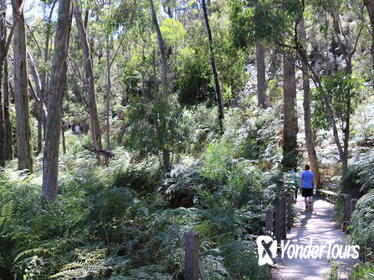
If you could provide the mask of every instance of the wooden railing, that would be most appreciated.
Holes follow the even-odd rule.
[[[339,194],[335,192],[327,190],[319,189],[317,189],[317,193],[328,200],[329,202],[334,203],[335,203],[335,201],[339,196]]]
[[[293,212],[292,208],[293,202],[293,194],[282,196],[279,200],[274,203],[273,206],[267,209],[265,217],[265,233],[275,237],[274,238],[278,241],[286,238],[287,231],[290,230],[293,224]]]
[[[265,218],[265,233],[271,235],[278,241],[286,238],[287,230],[291,229],[293,222],[293,212],[292,208],[293,202],[293,195],[289,194],[282,197],[277,201],[266,211]],[[190,231],[185,234],[185,279],[188,280],[199,280],[197,279],[205,280],[204,269],[199,257],[199,240],[197,232]]]
[[[347,194],[340,194],[333,191],[325,190],[321,189],[317,189],[317,193],[323,197],[330,202],[334,204],[335,202],[338,198],[343,198],[344,200],[344,218],[342,222],[342,231],[346,231],[350,221],[352,214],[356,207],[357,202],[357,198],[352,198],[351,195]]]
[[[265,233],[274,237],[279,242],[286,237],[287,231],[290,230],[293,224],[293,196],[291,193],[287,195],[281,196],[279,200],[273,203],[272,207],[268,208],[265,214]],[[204,269],[199,257],[199,240],[197,232],[190,231],[185,234],[185,279],[188,280],[199,280],[197,279],[205,280]],[[345,208],[344,219],[346,223],[348,223],[355,208],[356,207],[357,199],[353,198],[349,195],[345,195]],[[340,195],[332,191],[318,189],[317,192],[333,203]]]

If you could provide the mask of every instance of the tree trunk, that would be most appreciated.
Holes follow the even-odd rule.
[[[218,109],[218,119],[221,133],[223,133],[223,122],[224,116],[222,100],[218,75],[216,68],[212,36],[211,31],[209,23],[209,19],[205,0],[202,0],[202,2],[204,17],[208,35],[209,48],[210,54],[210,58],[213,75],[215,88],[216,95],[215,97]]]
[[[352,99],[352,94],[351,89],[346,100],[345,119],[345,126],[343,130],[343,155],[342,164],[343,174],[347,173],[348,167],[349,148],[350,128],[351,109],[352,103],[351,105]],[[346,72],[350,77],[352,74],[352,58],[353,52],[346,57]]]
[[[266,88],[266,83],[265,66],[265,62],[264,47],[261,42],[258,39],[256,42],[256,59],[257,79],[258,103],[258,106],[262,108],[266,108],[267,107],[266,100],[266,94],[265,96]]]
[[[95,93],[94,78],[92,66],[92,58],[88,42],[88,39],[86,31],[82,22],[82,16],[79,7],[74,7],[74,15],[79,33],[80,43],[83,52],[84,62],[85,75],[88,97],[88,105],[90,118],[90,122],[93,144],[96,150],[102,150],[100,131],[99,130],[99,123],[96,102],[95,97]]]
[[[65,129],[63,121],[61,123],[61,142],[63,154],[66,154],[66,148],[65,139],[65,135],[64,133]]]
[[[42,90],[42,83],[31,53],[27,50],[27,55],[30,68],[32,76],[34,81],[36,94],[37,96],[36,100],[37,102],[37,109],[38,131],[37,149],[36,154],[38,155],[42,150],[42,144],[43,132],[42,134],[43,126],[43,122],[46,118],[47,113],[44,101]]]
[[[364,3],[367,9],[369,15],[371,26],[371,35],[372,41],[371,48],[371,52],[373,67],[373,74],[374,72],[374,0],[364,0]]]
[[[328,121],[329,121],[332,128],[334,139],[338,152],[340,161],[342,162],[343,168],[343,175],[346,170],[347,165],[348,153],[345,152],[340,139],[339,135],[338,126],[338,122],[335,116],[334,110],[332,106],[332,103],[327,94],[322,84],[321,77],[309,62],[307,54],[305,48],[298,41],[296,36],[295,39],[296,50],[298,53],[300,58],[304,64],[310,72],[313,81],[320,94],[322,101],[326,107]],[[351,56],[355,53],[351,52]],[[348,145],[347,150],[348,152]]]
[[[107,35],[106,56],[106,106],[106,147],[109,151],[110,147],[110,102],[111,82],[111,64],[110,57],[109,40],[109,36]]]
[[[296,106],[296,92],[295,69],[294,65],[295,61],[295,57],[291,54],[283,57],[283,70],[284,104],[284,116],[283,139],[283,167],[288,170],[297,166],[297,136],[298,128]]]
[[[38,110],[39,110],[39,114],[43,117],[42,119],[42,123],[43,133],[41,130],[40,132],[43,136],[41,137],[45,136],[46,122],[46,116],[43,112],[45,104],[46,104],[47,86],[48,85],[47,80],[47,72],[46,67],[43,67],[41,73],[41,88],[40,101],[43,105],[43,107],[39,107]],[[45,66],[49,65],[49,56],[50,40],[52,25],[51,20],[55,6],[56,6],[57,0],[53,0],[52,6],[46,23],[47,26],[46,31],[46,38],[44,48],[44,52],[43,57]]]
[[[3,112],[3,91],[1,85],[2,85],[3,73],[4,60],[6,59],[6,31],[6,0],[0,0],[0,167],[5,167],[5,134]]]
[[[27,85],[28,81],[27,77],[26,50],[26,44],[25,29],[23,9],[23,0],[12,0],[13,8],[13,18],[18,19],[15,26],[14,35],[14,45],[13,49],[14,55],[14,95],[16,111],[16,122],[18,169],[22,170],[25,169],[32,173],[33,170],[32,148],[31,143],[31,132],[29,120],[29,106]]]
[[[169,93],[168,85],[167,72],[167,57],[165,52],[166,50],[166,46],[161,33],[160,28],[158,24],[156,13],[154,7],[153,0],[149,0],[151,9],[152,19],[153,24],[156,30],[158,42],[159,44],[160,52],[162,67],[162,83],[163,95],[165,99]],[[168,148],[164,147],[162,151],[163,157],[163,169],[165,175],[171,171],[170,155],[170,152]]]
[[[10,119],[9,106],[10,108],[9,95],[9,85],[8,64],[8,58],[6,57],[4,61],[4,66],[3,87],[3,103],[4,125],[5,135],[4,133],[5,141],[5,150],[4,154],[5,156],[5,160],[9,160],[13,159],[13,149],[12,145],[13,141],[12,132],[12,128]]]
[[[310,93],[309,71],[307,66],[304,61],[301,61],[302,65],[303,79],[303,87],[304,97],[303,101],[304,117],[304,129],[306,145],[308,156],[309,161],[311,166],[311,168],[316,177],[316,181],[317,185],[320,185],[320,181],[319,166],[318,160],[315,148],[314,134],[312,128],[311,114]],[[302,43],[305,44],[306,40],[306,35],[303,18],[301,19],[299,27],[300,28],[300,32]]]
[[[59,152],[59,141],[61,129],[62,113],[62,105],[66,84],[67,58],[69,43],[69,39],[72,17],[72,0],[60,0],[59,5],[57,27],[54,48],[54,53],[52,65],[52,73],[50,87],[48,93],[48,112],[46,124],[46,134],[44,155],[43,168],[43,177],[42,192],[44,197],[49,201],[55,199],[57,196],[58,160]]]

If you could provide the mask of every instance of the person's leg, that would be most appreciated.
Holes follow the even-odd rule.
[[[313,190],[309,190],[308,188],[308,206],[311,211],[313,208],[312,202],[313,204],[313,197],[312,199],[313,194]]]

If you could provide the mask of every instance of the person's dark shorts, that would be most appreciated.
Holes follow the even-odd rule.
[[[309,188],[302,188],[302,196],[304,197],[308,197],[313,196],[313,188],[307,189]]]

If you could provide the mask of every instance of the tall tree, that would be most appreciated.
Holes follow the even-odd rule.
[[[266,108],[267,107],[266,100],[266,96],[265,94],[266,90],[266,86],[265,65],[265,52],[264,47],[260,40],[256,40],[256,59],[257,79],[258,103],[258,106],[262,108]]]
[[[311,118],[311,109],[310,92],[309,71],[307,66],[304,61],[301,61],[302,65],[303,79],[303,89],[304,97],[303,101],[304,117],[304,129],[306,145],[308,156],[312,171],[316,176],[316,180],[318,186],[320,183],[319,165],[317,156],[315,148],[315,144]],[[306,34],[304,24],[304,20],[301,18],[299,25],[301,41],[304,45],[306,42]]]
[[[28,86],[26,58],[26,38],[25,33],[24,10],[24,0],[12,0],[13,12],[13,20],[15,21],[14,38],[14,44],[13,48],[14,56],[14,96],[16,111],[16,130],[18,165],[19,170],[25,169],[33,172],[32,146],[31,143],[31,133],[29,115]]]
[[[161,78],[162,82],[163,98],[166,98],[169,93],[168,83],[168,79],[167,75],[168,71],[168,64],[166,50],[166,45],[164,40],[163,39],[160,28],[158,22],[154,5],[153,0],[149,0],[151,11],[152,20],[154,27],[156,31],[160,52],[161,59],[162,71]],[[162,152],[163,160],[163,168],[164,174],[166,174],[170,172],[171,168],[170,155],[170,151],[166,145],[165,145]]]
[[[223,124],[224,114],[220,86],[215,61],[214,51],[213,44],[212,34],[209,22],[209,18],[208,14],[207,7],[205,0],[202,0],[202,4],[205,22],[206,28],[207,30],[209,47],[210,57],[211,66],[213,74],[215,89],[215,96],[216,102],[218,109],[218,117],[220,129],[221,132],[223,132]]]
[[[57,28],[54,46],[54,53],[52,65],[51,84],[48,94],[48,113],[46,123],[46,130],[45,147],[43,165],[43,174],[42,195],[48,200],[54,200],[57,196],[58,161],[59,153],[59,141],[61,129],[62,113],[62,106],[63,98],[66,87],[66,82],[67,60],[73,8],[73,0],[60,0],[59,3]]]
[[[12,144],[13,140],[12,133],[12,126],[10,118],[9,107],[10,107],[9,94],[9,84],[8,65],[8,61],[7,56],[4,61],[4,65],[3,86],[2,84],[3,92],[3,104],[4,126],[4,133],[5,143],[4,147],[5,151],[4,152],[5,160],[9,160],[13,159],[13,148]]]
[[[283,56],[283,79],[284,101],[283,113],[284,113],[283,140],[283,167],[288,170],[297,166],[297,137],[298,127],[296,107],[296,94],[295,65],[295,59],[293,54],[288,53],[288,54]]]
[[[0,167],[4,167],[5,165],[5,136],[3,106],[2,86],[2,81],[4,61],[6,58],[5,52],[6,44],[6,0],[0,0]]]
[[[88,103],[90,122],[90,126],[92,135],[92,139],[94,147],[98,150],[102,149],[101,139],[98,116],[96,101],[95,92],[95,88],[93,71],[92,60],[92,55],[91,53],[86,30],[82,21],[82,17],[81,12],[77,5],[74,9],[74,15],[79,33],[80,43],[83,52],[84,64],[85,75],[86,85],[88,96]]]
[[[46,27],[45,35],[44,48],[42,52],[44,67],[41,67],[40,76],[40,93],[38,97],[39,101],[37,105],[37,115],[39,116],[38,121],[38,142],[37,140],[38,145],[36,154],[40,153],[42,149],[41,145],[43,141],[43,137],[45,136],[46,120],[46,99],[45,97],[47,93],[47,71],[49,63],[49,56],[50,42],[52,31],[52,17],[57,1],[58,0],[52,0],[51,7],[47,17],[45,13],[43,18],[46,18],[46,21],[44,23]],[[42,7],[46,8],[47,4]]]
[[[106,148],[109,149],[110,147],[110,104],[111,84],[111,71],[110,50],[110,45],[111,39],[110,41],[109,36],[107,33],[106,38],[106,89],[105,87],[106,93]]]
[[[310,63],[305,47],[300,42],[299,34],[294,35],[295,46],[300,58],[307,67],[309,71],[310,75],[318,90],[323,108],[319,111],[327,121],[332,130],[340,161],[342,165],[342,173],[347,172],[349,151],[350,127],[350,117],[354,110],[354,106],[355,96],[354,92],[356,87],[354,79],[352,77],[352,63],[353,57],[356,52],[359,40],[363,29],[364,23],[362,16],[362,10],[360,10],[359,20],[360,24],[357,25],[355,32],[344,33],[341,29],[342,25],[340,11],[339,12],[341,2],[335,1],[330,1],[327,7],[323,6],[324,11],[331,15],[333,25],[331,29],[341,52],[342,59],[345,63],[344,70],[333,73],[327,76],[320,71],[317,66]],[[300,22],[305,8],[303,4],[296,25]],[[294,27],[297,33],[297,26]]]
[[[367,9],[369,16],[371,24],[371,35],[372,39],[371,50],[372,59],[373,67],[373,74],[374,72],[374,0],[364,0],[364,3]]]
[[[38,134],[37,149],[36,154],[38,155],[42,150],[42,136],[43,138],[42,132],[43,122],[46,118],[47,113],[45,104],[44,103],[44,97],[42,91],[42,85],[38,71],[33,58],[30,52],[28,51],[27,50],[27,54],[29,65],[34,82],[35,87],[35,91],[37,106],[36,105],[37,110],[36,117],[37,115],[38,127]]]

